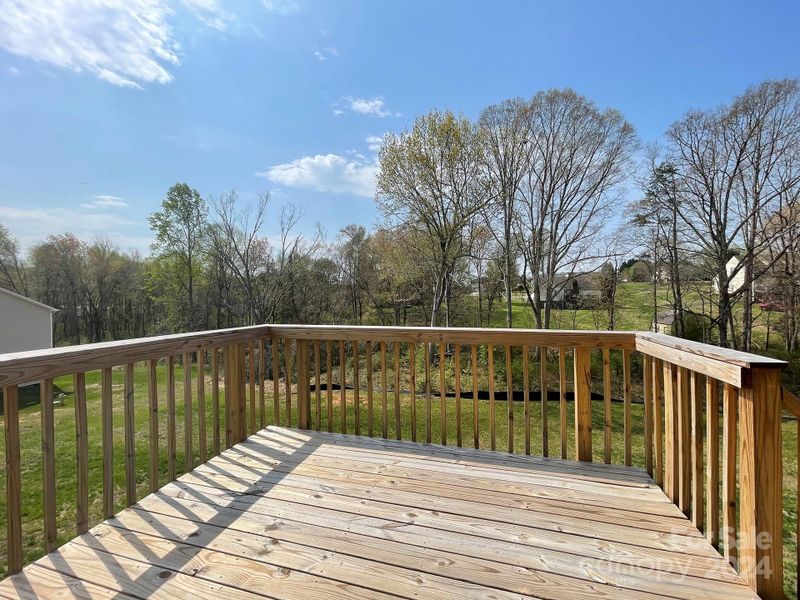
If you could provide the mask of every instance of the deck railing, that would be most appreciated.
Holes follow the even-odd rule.
[[[507,451],[605,463],[640,464],[764,599],[783,596],[782,408],[800,416],[800,400],[780,390],[781,361],[650,333],[634,332],[267,325],[0,355],[0,385],[3,389],[6,473],[7,573],[19,571],[31,552],[23,556],[22,448],[41,464],[43,550],[53,550],[59,541],[55,435],[54,379],[72,375],[74,405],[75,533],[83,533],[99,519],[112,516],[117,508],[134,504],[142,488],[152,491],[268,424]],[[99,370],[100,421],[99,466],[103,474],[99,490],[91,491],[86,374]],[[21,384],[39,382],[41,450],[21,444],[18,402]],[[124,455],[124,498],[115,496],[114,453],[122,447]],[[136,402],[136,373],[146,373],[146,402]],[[102,501],[102,513],[90,518],[90,502],[96,494]],[[147,468],[137,462],[137,450],[147,445]],[[113,425],[121,390],[122,427]],[[182,375],[181,398],[176,398],[178,365]],[[135,415],[147,406],[146,427]],[[179,438],[183,441],[183,465],[178,464]]]

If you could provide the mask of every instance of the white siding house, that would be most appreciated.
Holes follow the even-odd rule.
[[[0,287],[0,354],[48,348],[53,347],[53,314],[58,310]]]
[[[739,269],[739,270],[728,283],[728,291],[732,293],[741,288],[744,284],[744,280],[745,276],[744,269]],[[736,268],[738,268],[742,261],[737,257],[733,255],[726,264],[726,270],[729,278]],[[713,281],[713,285],[714,293],[719,293],[720,290],[718,278],[714,276]]]

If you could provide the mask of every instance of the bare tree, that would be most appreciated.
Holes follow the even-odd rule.
[[[769,254],[767,240],[757,234],[768,216],[776,213],[792,194],[800,181],[800,171],[797,167],[798,132],[800,128],[800,108],[798,104],[798,82],[793,80],[767,82],[749,89],[732,104],[704,112],[692,111],[669,128],[668,135],[673,151],[672,161],[681,173],[682,192],[689,198],[679,216],[692,233],[698,250],[716,283],[717,316],[714,320],[718,331],[718,341],[722,346],[736,345],[733,305],[744,298],[745,314],[742,347],[749,350],[752,339],[752,293],[754,282],[768,271],[779,256]],[[733,283],[742,271],[744,283],[735,288]],[[739,254],[739,262],[729,268],[729,259]]]
[[[564,285],[580,269],[597,267],[604,254],[598,243],[615,196],[614,191],[626,176],[625,168],[636,146],[634,129],[617,110],[601,111],[589,100],[568,89],[542,92],[532,98],[528,113],[529,120],[528,165],[520,187],[516,222],[517,238],[525,264],[523,283],[538,326],[549,328],[553,300]],[[556,275],[566,275],[561,281]]]
[[[213,256],[223,263],[238,281],[245,296],[245,302],[247,309],[247,324],[257,324],[262,314],[262,299],[257,288],[257,277],[266,270],[268,259],[268,245],[260,233],[269,203],[269,194],[260,195],[255,205],[241,206],[236,192],[232,191],[220,195],[212,204],[215,215],[215,227],[209,228],[210,248]]]
[[[513,234],[513,225],[516,196],[528,162],[526,148],[529,132],[528,105],[523,99],[517,98],[487,107],[482,111],[478,123],[481,138],[484,148],[483,157],[490,187],[491,201],[487,206],[486,219],[491,224],[497,218],[500,227],[491,226],[487,229],[493,233],[502,252],[505,300],[506,304],[506,327],[512,327],[512,279],[516,276],[515,253]]]
[[[25,296],[29,294],[27,278],[24,263],[19,252],[19,245],[17,240],[3,224],[0,224],[0,286]]]

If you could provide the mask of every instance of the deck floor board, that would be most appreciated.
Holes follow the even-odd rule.
[[[638,469],[394,441],[269,427],[197,468],[0,583],[0,598],[273,598],[279,600],[373,598],[542,598],[551,599],[628,598],[749,599],[757,597],[643,471]]]

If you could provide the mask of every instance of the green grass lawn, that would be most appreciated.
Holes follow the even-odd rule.
[[[31,562],[43,554],[41,479],[41,433],[39,407],[31,400],[21,411],[23,532],[25,560]],[[66,541],[75,536],[76,490],[74,405],[71,376],[56,379],[55,386],[62,391],[62,402],[55,410],[56,437],[57,517],[60,542]],[[785,519],[786,591],[793,596],[796,576],[794,532],[797,516],[795,485],[797,475],[796,452],[796,423],[787,421],[784,425],[784,515]],[[99,373],[87,373],[87,395],[89,422],[90,524],[102,521],[102,469]],[[149,492],[149,468],[147,374],[145,365],[137,365],[135,372],[136,468],[139,498]],[[124,507],[124,468],[122,393],[122,370],[114,369],[114,473],[116,509]],[[457,422],[461,422],[463,445],[472,446],[473,405],[470,397],[462,399],[461,412],[457,414],[455,398],[446,398],[448,444],[456,444]],[[165,366],[158,367],[160,410],[159,414],[160,484],[167,483]],[[181,366],[176,365],[177,443],[177,472],[181,473],[184,466],[182,380]],[[633,465],[644,468],[643,406],[633,403]],[[623,405],[615,401],[612,412],[613,429],[612,448],[613,463],[623,463]],[[506,451],[508,444],[508,403],[499,400],[495,402],[496,449]],[[548,403],[549,455],[560,457],[560,422],[558,401]],[[540,402],[530,402],[531,451],[538,456],[542,454],[542,423]],[[513,423],[514,451],[521,454],[526,447],[523,402],[513,402]],[[593,442],[595,461],[603,460],[603,407],[601,402],[593,402]],[[425,417],[427,405],[424,393],[424,377],[418,377],[418,394],[416,402],[417,441],[426,441]],[[481,448],[490,448],[490,403],[479,399],[479,442]],[[411,439],[411,395],[404,391],[399,398],[401,439]],[[440,399],[434,392],[431,402],[432,425],[431,438],[435,444],[441,440]],[[387,426],[389,438],[397,438],[394,392],[390,390],[387,396]],[[377,437],[382,435],[382,394],[375,391],[373,399],[374,432]],[[573,427],[573,405],[568,401],[566,427],[568,458],[574,458]],[[206,372],[206,394],[209,456],[212,451],[210,374]],[[362,436],[368,431],[367,393],[362,389],[360,393],[360,422]],[[347,390],[347,431],[353,433],[355,426],[353,390]],[[337,389],[333,394],[333,416],[334,432],[341,428],[340,394]],[[266,382],[266,422],[273,423],[271,382]],[[320,428],[327,430],[327,396],[324,390],[321,394]],[[0,517],[5,515],[5,477],[1,478]],[[195,465],[199,459],[197,440],[198,416],[195,408],[194,439]],[[0,539],[0,565],[5,569],[6,540],[4,535]],[[316,394],[312,391],[312,426],[317,420]],[[497,390],[504,390],[502,364],[500,359]],[[531,374],[532,387],[537,388],[538,372]],[[438,375],[434,370],[431,381],[438,382]],[[224,445],[224,420],[221,415]],[[451,381],[452,373],[448,372],[447,380]],[[484,378],[480,389],[486,389]]]
[[[619,284],[617,292],[616,330],[641,331],[651,330],[652,320],[652,285],[648,283],[628,282]],[[604,330],[608,328],[608,317],[605,310],[593,310],[553,309],[551,329],[576,329],[580,330],[597,329]],[[763,351],[766,346],[767,329],[769,324],[769,348],[782,348],[783,341],[777,326],[783,315],[779,312],[765,312],[756,305],[753,308],[755,317],[754,340],[756,351]],[[512,298],[512,317],[514,327],[535,328],[536,322],[524,293],[515,293]],[[684,292],[684,299],[687,309],[707,315],[711,309],[708,303],[708,292],[704,291],[705,301],[696,289],[690,288]],[[497,302],[494,307],[491,322],[491,327],[504,327],[506,322],[505,306],[503,302]],[[668,311],[669,301],[669,287],[660,284],[657,291],[658,304],[660,313]],[[741,319],[743,305],[740,301],[734,308],[735,319]]]

